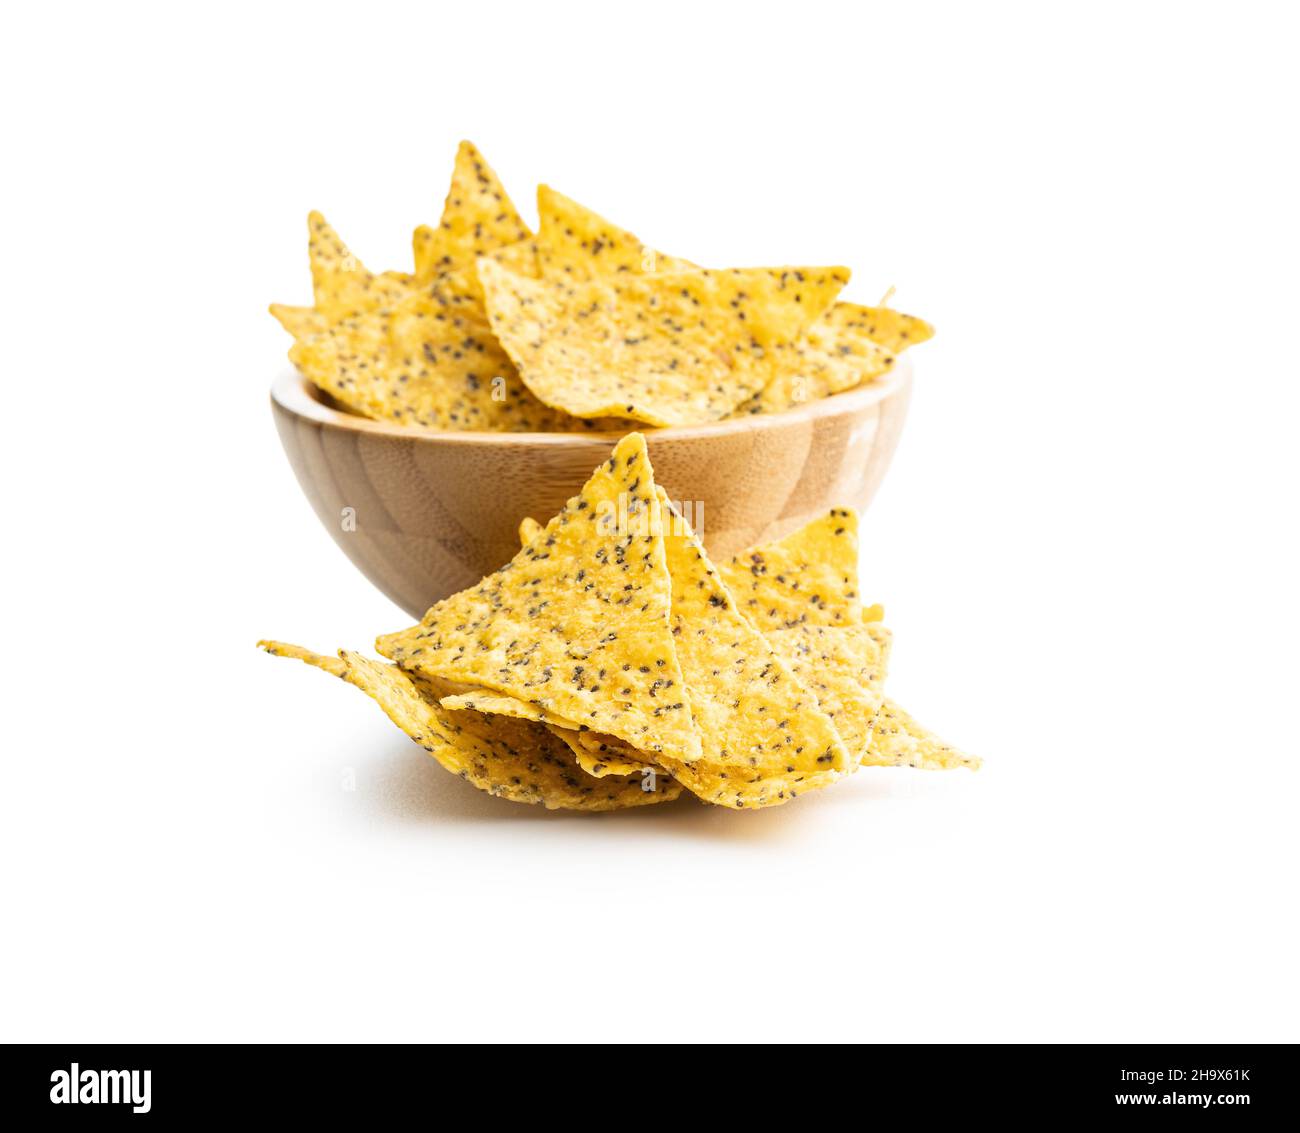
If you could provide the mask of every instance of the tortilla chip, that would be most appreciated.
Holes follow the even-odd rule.
[[[291,659],[296,659],[330,673],[335,676],[346,679],[347,671],[347,663],[339,657],[319,654],[300,646],[273,640],[262,640],[257,643],[258,647],[273,655]]]
[[[827,515],[813,521],[779,541],[759,545],[734,557],[719,570],[742,611],[760,631],[791,628],[800,624],[825,625],[859,624],[864,618],[859,604],[857,515],[850,509],[832,509]]]
[[[690,270],[697,267],[689,261],[659,252],[643,244],[639,238],[548,186],[542,184],[538,189],[539,233],[533,240],[525,241],[495,253],[493,258],[509,270],[534,278],[581,280],[624,273],[643,274],[650,272]]]
[[[919,318],[899,312],[887,307],[859,307],[862,334],[889,353],[896,355],[908,348],[928,340],[934,336],[934,326]]]
[[[595,733],[580,732],[551,726],[550,731],[568,745],[581,769],[592,777],[601,778],[612,775],[642,775],[649,769],[667,782],[672,782],[679,793],[683,788],[667,772],[622,741],[609,737],[600,737]],[[585,743],[584,738],[589,736],[594,738],[591,744]]]
[[[440,704],[446,710],[471,710],[490,715],[501,715],[571,729],[576,727],[572,722],[563,717],[550,712],[536,703],[522,701],[513,696],[506,695],[483,689],[477,689],[441,697]]]
[[[861,763],[881,701],[892,633],[878,622],[884,613],[878,604],[863,612],[863,625],[819,625],[802,623],[791,629],[767,630],[765,635],[770,644],[817,699],[820,707],[832,719],[854,763]],[[623,743],[590,731],[579,735],[580,745],[614,761],[628,759],[628,751],[619,749]],[[842,525],[834,514],[803,529],[812,542]],[[855,577],[857,570],[856,549],[846,556],[844,543],[835,543],[840,569]],[[520,523],[520,543],[528,543],[541,528],[535,521],[527,518]],[[835,519],[834,525],[819,532],[818,526]],[[856,518],[850,511],[854,533],[856,541]]]
[[[433,606],[418,626],[379,638],[378,651],[408,669],[510,695],[571,722],[628,740],[636,749],[689,762],[700,756],[700,739],[693,726],[669,626],[671,591],[662,533],[645,522],[656,494],[644,437],[635,432],[622,439],[580,492],[510,563],[475,586]]]
[[[309,254],[316,310],[331,320],[353,318],[373,311],[386,309],[412,294],[411,276],[397,272],[371,273],[350,251],[320,212],[313,211],[308,216],[309,240]]]
[[[596,773],[589,769],[597,764],[611,767],[637,768],[642,773],[648,766],[667,777],[667,772],[623,740],[591,731],[569,732],[576,753],[582,753],[579,762],[588,773]]]
[[[638,774],[651,764],[623,742],[604,737],[609,743],[589,748],[580,741],[588,733],[568,720],[558,717],[535,704],[520,701],[513,697],[476,689],[471,692],[442,697],[439,704],[446,710],[470,709],[488,715],[498,715],[541,723],[557,738],[568,746],[582,769],[594,777],[617,775]],[[616,754],[612,747],[613,743],[621,746]]]
[[[895,355],[871,339],[867,329],[877,324],[872,309],[840,301],[809,328],[803,340],[795,347],[795,358],[760,392],[737,409],[735,415],[782,411],[808,401],[823,398],[876,380],[893,368]]]
[[[519,378],[477,306],[464,295],[434,286],[408,297],[389,311],[334,323],[327,331],[295,344],[289,357],[308,379],[354,411],[372,418],[437,429],[523,432],[568,430],[572,422],[537,400]]]
[[[663,516],[672,515],[686,533],[664,536],[668,570],[672,580],[672,633],[703,750],[699,760],[686,764],[665,753],[656,759],[689,790],[712,803],[737,808],[779,805],[813,786],[834,781],[824,773],[849,770],[854,764],[828,716],[819,710],[814,697],[741,613],[696,536],[672,510],[665,494],[658,489]]]
[[[855,765],[861,762],[871,736],[873,725],[881,704],[879,689],[883,687],[888,653],[888,631],[874,625],[822,626],[805,624],[792,629],[769,631],[766,636],[773,648],[789,665],[792,671],[816,697],[820,708],[831,718]]]
[[[982,763],[981,758],[968,755],[944,743],[920,725],[894,701],[885,697],[875,722],[870,743],[862,762],[862,766],[906,766],[928,770],[948,770],[963,767],[978,771]]]
[[[677,425],[717,420],[769,383],[810,323],[826,309],[849,277],[844,268],[735,269],[722,272],[677,272],[579,281],[527,279],[484,257],[479,270],[492,327],[526,383],[543,402],[579,417],[625,417],[657,425]]]
[[[416,282],[428,283],[448,274],[455,274],[465,279],[477,296],[475,265],[477,257],[511,244],[528,239],[531,235],[495,173],[472,143],[462,140],[457,153],[452,178],[438,228],[418,228],[413,238]]]
[[[680,794],[681,787],[665,777],[654,782],[654,790],[645,790],[642,775],[596,779],[575,768],[569,749],[540,725],[472,712],[446,712],[420,683],[396,666],[381,663],[349,651],[340,651],[339,658],[327,657],[299,647],[276,642],[258,644],[276,655],[296,658],[345,679],[375,700],[394,724],[428,751],[445,768],[491,795],[523,803],[540,803],[548,809],[604,811],[668,801]]]
[[[302,307],[279,304],[271,304],[269,310],[285,330],[298,340],[305,340],[328,329],[328,318],[312,307]]]

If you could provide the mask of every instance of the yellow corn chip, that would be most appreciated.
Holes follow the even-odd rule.
[[[519,378],[512,363],[499,346],[479,308],[465,296],[434,286],[409,296],[387,312],[342,321],[294,346],[289,356],[308,379],[354,411],[373,418],[438,429],[514,431],[565,431],[572,423],[536,399]]]
[[[892,647],[892,631],[877,621],[864,621],[863,629],[873,642],[873,648],[869,651],[868,662],[870,669],[867,681],[868,687],[877,694],[883,690],[888,670],[889,659]]]
[[[766,636],[773,648],[789,665],[792,671],[816,697],[820,708],[831,718],[856,766],[863,758],[881,702],[878,690],[883,686],[888,652],[888,631],[876,625],[821,626],[804,624],[792,629],[769,631]]]
[[[803,623],[791,629],[768,630],[766,636],[769,643],[816,698],[820,707],[832,719],[854,764],[861,762],[881,700],[879,691],[884,685],[891,632],[879,624],[825,626]],[[578,735],[579,745],[623,770],[636,756],[620,741],[590,731]],[[520,523],[520,543],[528,543],[541,528],[535,521],[527,518]],[[856,575],[856,552],[850,563],[846,557],[840,566]],[[872,608],[877,624],[881,612],[878,606]]]
[[[511,273],[487,257],[480,261],[480,276],[493,329],[527,383],[543,402],[580,417],[620,416],[659,425],[687,424],[719,419],[767,384],[806,329],[829,305],[848,278],[847,269],[737,269],[721,272],[678,272],[571,282],[535,280]]]
[[[457,152],[452,179],[438,228],[418,228],[413,239],[417,282],[427,283],[442,275],[455,273],[471,281],[475,275],[475,262],[478,256],[529,238],[530,233],[495,173],[472,143],[462,140]]]
[[[878,625],[831,627],[800,625],[794,629],[768,632],[768,642],[818,700],[821,709],[832,718],[853,764],[861,759],[881,699],[875,691],[883,686],[888,650],[889,631]],[[595,732],[583,731],[576,736],[578,747],[623,772],[637,762],[638,754],[622,741]],[[541,528],[534,520],[525,518],[520,525],[520,542],[527,545]],[[827,785],[833,776],[811,776],[802,789]],[[665,531],[666,548],[671,549],[674,536]],[[669,569],[672,576],[675,558],[669,554]],[[691,676],[683,662],[683,671],[689,683]],[[579,759],[583,767],[590,772],[593,767]],[[850,565],[856,573],[856,552]],[[674,575],[674,587],[681,585]]]
[[[475,689],[439,698],[441,706],[449,710],[472,710],[485,714],[506,716],[574,730],[577,726],[565,718],[549,711],[535,703],[522,701],[513,696],[497,693],[484,689]]]
[[[624,273],[641,274],[658,271],[694,270],[695,265],[686,260],[655,251],[642,243],[639,238],[548,186],[542,184],[538,189],[539,232],[536,238],[503,249],[493,255],[498,263],[510,270],[527,276],[579,280]]]
[[[346,680],[348,665],[341,657],[322,655],[297,645],[271,640],[262,640],[257,643],[258,647],[275,656],[298,660],[323,670]]]
[[[871,339],[868,330],[878,324],[872,309],[840,301],[809,328],[803,340],[796,346],[794,359],[760,392],[737,409],[734,415],[781,411],[810,400],[823,398],[878,379],[893,367],[896,356]]]
[[[286,331],[296,339],[303,340],[325,331],[329,324],[328,319],[314,308],[293,306],[278,304],[271,304],[269,310]]]
[[[634,432],[623,438],[577,496],[507,565],[478,584],[433,606],[419,626],[379,638],[378,651],[408,669],[502,693],[539,706],[568,721],[626,739],[640,751],[690,761],[700,757],[700,741],[691,720],[668,622],[671,591],[662,533],[644,522],[656,493],[644,437]]]
[[[620,741],[605,737],[610,743],[589,748],[580,741],[588,732],[534,704],[522,702],[511,696],[490,693],[484,689],[471,692],[442,697],[439,704],[446,710],[470,709],[488,715],[498,715],[541,723],[556,737],[568,746],[582,769],[594,777],[640,773],[650,764]],[[612,747],[616,744],[621,746],[617,754]]]
[[[411,294],[412,285],[411,276],[396,272],[372,273],[354,256],[321,214],[314,211],[308,217],[309,237],[309,254],[316,309],[331,320],[355,317],[372,311],[386,309]]]
[[[828,625],[858,624],[864,619],[859,605],[857,515],[851,509],[832,509],[827,515],[813,521],[779,541],[757,546],[734,557],[719,569],[743,614],[761,631],[790,628],[799,624]]]
[[[655,765],[636,759],[621,758],[615,754],[595,755],[581,748],[571,738],[577,734],[559,729],[551,728],[552,732],[569,746],[581,770],[596,779],[614,776],[640,775],[648,769],[654,769]],[[675,798],[684,787],[665,772],[659,769],[655,777],[666,784],[671,784]]]
[[[854,763],[827,715],[818,709],[815,699],[736,607],[733,599],[699,541],[658,489],[662,514],[681,524],[685,533],[663,536],[672,588],[672,636],[689,693],[691,710],[703,746],[700,760],[687,764],[666,753],[655,758],[688,788],[707,801],[735,808],[779,805],[805,790],[832,781],[825,773],[851,769]]]
[[[947,770],[962,767],[978,770],[982,762],[981,758],[968,755],[944,743],[917,723],[911,716],[892,700],[885,698],[875,722],[869,746],[862,762],[863,766],[906,766],[928,770]]]
[[[643,773],[648,766],[666,777],[668,773],[623,740],[589,731],[571,732],[565,738],[570,742],[584,770],[593,775]]]
[[[442,710],[427,689],[397,666],[380,663],[345,650],[336,659],[279,642],[264,642],[260,645],[276,655],[295,658],[341,677],[374,699],[394,724],[428,751],[443,767],[491,795],[525,803],[540,803],[547,808],[604,811],[668,801],[680,794],[681,787],[666,777],[651,780],[655,789],[647,790],[643,776],[594,778],[575,768],[569,749],[540,725],[502,717],[492,717],[469,711],[449,712]]]
[[[862,333],[889,353],[896,355],[909,347],[928,340],[934,336],[934,328],[927,322],[917,317],[901,313],[888,307],[858,307]]]
[[[489,693],[485,689],[442,697],[439,704],[446,710],[472,710],[489,715],[498,715],[541,723],[570,749],[582,770],[597,778],[612,775],[638,774],[648,766],[647,761],[625,746],[619,754],[603,749],[589,750],[580,740],[586,733],[568,721],[537,706],[520,701],[511,696]],[[622,745],[624,741],[615,741],[611,738],[609,743]]]
[[[484,712],[497,712],[541,721],[570,747],[583,770],[594,776],[639,773],[650,765],[644,756],[622,741],[577,727],[533,705],[523,705],[512,697],[502,697],[477,693],[443,700],[445,708],[461,703]],[[519,524],[520,545],[526,546],[545,529],[536,520],[526,517]]]

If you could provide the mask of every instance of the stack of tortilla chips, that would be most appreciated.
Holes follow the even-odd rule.
[[[864,609],[859,601],[855,514],[838,508],[780,542],[754,548],[718,566],[656,483],[642,434],[625,436],[580,492],[545,527],[527,519],[521,527],[522,548],[511,562],[475,586],[434,605],[417,626],[378,638],[377,647],[389,665],[343,650],[336,659],[275,642],[261,642],[269,652],[302,659],[361,687],[406,732],[448,769],[493,795],[552,808],[608,810],[675,799],[685,789],[708,803],[739,809],[775,806],[835,782],[862,766],[978,767],[979,761],[942,744],[882,694],[890,642],[877,605]]]
[[[472,143],[461,143],[440,224],[415,230],[414,271],[373,273],[360,264],[319,212],[308,217],[313,307],[271,306],[271,312],[296,340],[289,357],[306,377],[339,405],[362,416],[431,429],[523,432],[626,431],[629,422],[656,427],[694,424],[749,414],[778,412],[875,381],[892,369],[898,352],[933,335],[929,324],[884,306],[866,307],[836,300],[850,273],[843,267],[792,267],[710,270],[648,248],[636,237],[545,185],[538,187],[539,232],[530,233],[497,178]]]

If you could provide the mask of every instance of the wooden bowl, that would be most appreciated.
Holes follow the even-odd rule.
[[[526,515],[545,523],[575,494],[622,434],[522,434],[433,431],[362,418],[333,408],[300,374],[290,371],[273,384],[271,401],[279,436],[303,490],[332,537],[367,578],[415,619],[437,600],[469,586],[511,559],[518,549],[517,524]],[[892,372],[877,383],[775,415],[761,415],[695,426],[645,430],[656,479],[674,501],[688,501],[691,518],[716,557],[786,534],[835,505],[865,509],[880,484],[896,446],[910,398],[911,368],[902,358]]]

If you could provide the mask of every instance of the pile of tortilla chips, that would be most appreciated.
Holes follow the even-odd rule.
[[[472,143],[461,143],[439,226],[415,230],[413,271],[373,273],[360,264],[319,212],[309,216],[309,248],[315,304],[310,308],[272,305],[271,312],[296,340],[289,357],[307,378],[343,408],[366,417],[433,429],[522,432],[625,431],[628,422],[657,427],[687,425],[758,413],[774,413],[876,381],[892,368],[900,351],[933,335],[928,323],[883,306],[867,307],[836,300],[850,273],[843,267],[787,267],[711,270],[646,247],[635,236],[544,185],[538,189],[539,232],[530,233],[497,178]]]
[[[447,768],[493,795],[552,808],[607,810],[666,801],[688,791],[709,803],[738,809],[775,806],[835,782],[862,766],[910,766],[928,769],[977,768],[980,762],[938,741],[882,693],[891,641],[879,606],[863,607],[858,596],[856,516],[838,508],[784,539],[716,564],[655,481],[643,435],[625,436],[578,494],[546,526],[526,519],[521,526],[522,548],[511,562],[476,585],[433,606],[417,626],[379,637],[377,647],[389,665],[342,650],[336,659],[273,641],[260,644],[274,654],[299,658],[355,684],[379,703],[389,718]]]

